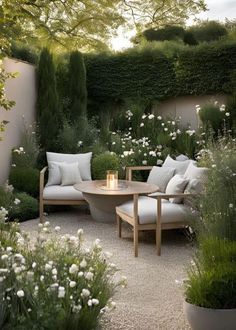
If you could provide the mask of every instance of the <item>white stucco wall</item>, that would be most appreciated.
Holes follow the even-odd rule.
[[[0,121],[5,120],[9,121],[3,134],[2,133],[3,139],[0,143],[0,184],[4,183],[7,179],[9,174],[11,158],[11,152],[12,148],[20,146],[21,136],[23,125],[23,116],[26,124],[31,124],[35,121],[36,115],[36,86],[35,67],[32,65],[18,60],[6,58],[3,63],[5,70],[9,72],[18,72],[19,74],[17,78],[11,79],[8,80],[5,87],[8,99],[16,101],[16,105],[9,111],[6,111],[0,108]]]
[[[227,97],[226,95],[207,95],[203,96],[188,96],[173,98],[160,103],[161,104],[155,104],[153,108],[154,112],[164,117],[169,117],[173,118],[181,116],[181,123],[184,127],[190,124],[193,129],[197,129],[198,125],[198,119],[196,114],[195,105],[200,105],[201,106],[212,100],[213,101],[217,101],[221,104],[225,104]]]

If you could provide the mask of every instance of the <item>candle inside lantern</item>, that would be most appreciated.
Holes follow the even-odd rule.
[[[107,173],[107,188],[113,190],[118,188],[118,171],[108,170]]]

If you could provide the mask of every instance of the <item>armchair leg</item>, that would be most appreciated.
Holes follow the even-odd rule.
[[[161,230],[160,226],[157,225],[156,232],[156,239],[157,255],[160,256],[161,256]]]
[[[121,238],[122,225],[122,221],[119,215],[118,214],[116,215],[118,230],[118,237]]]
[[[40,200],[39,215],[40,219],[40,223],[44,223],[44,217],[43,219],[44,211],[44,207],[43,202],[44,201]]]
[[[138,229],[134,227],[133,236],[134,234],[134,253],[135,257],[138,257]]]

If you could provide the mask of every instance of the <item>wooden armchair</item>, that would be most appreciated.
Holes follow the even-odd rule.
[[[184,199],[193,196],[193,194],[182,193],[180,194],[172,194],[158,193],[154,198],[146,196],[140,196],[136,193],[133,197],[133,200],[120,205],[116,208],[118,231],[118,236],[121,237],[122,221],[128,222],[133,228],[134,252],[136,258],[138,255],[138,235],[139,231],[148,230],[155,230],[156,234],[156,241],[157,255],[161,256],[161,234],[162,230],[182,228],[186,227],[189,221],[191,211],[189,207],[183,203],[179,204],[171,203],[168,199],[180,197]],[[151,170],[152,166],[135,166],[126,168],[126,176],[127,180],[132,180],[132,172],[135,170]]]

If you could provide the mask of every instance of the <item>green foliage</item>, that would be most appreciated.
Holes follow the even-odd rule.
[[[190,27],[188,31],[192,33],[197,41],[200,42],[209,42],[218,40],[223,37],[227,35],[228,32],[226,28],[223,24],[216,21],[204,21],[202,22],[197,24],[197,25]]]
[[[201,120],[203,124],[204,130],[206,132],[210,132],[208,131],[212,129],[215,134],[218,134],[219,131],[222,130],[223,123],[223,119],[225,119],[225,112],[220,110],[221,109],[218,104],[219,103],[209,103],[207,104],[206,104],[202,107],[201,108],[198,113]]]
[[[182,40],[184,36],[185,31],[183,27],[179,26],[167,26],[164,28],[155,30],[153,29],[144,30],[143,35],[147,41],[157,41],[174,40],[178,40],[178,39]]]
[[[34,219],[38,217],[39,213],[39,205],[38,200],[29,195],[25,193],[17,193],[13,196],[18,199],[19,199],[20,203],[18,204],[13,204],[10,210],[9,211],[9,218],[13,220],[18,219],[16,220],[23,221],[30,219]]]
[[[13,42],[11,46],[10,53],[10,57],[11,55],[14,59],[15,58],[28,62],[32,64],[37,64],[38,60],[38,55],[36,51],[37,50],[33,48],[28,45],[21,43],[17,42]]]
[[[9,179],[10,184],[12,184],[15,189],[20,192],[25,192],[34,197],[38,197],[39,193],[39,170],[35,168],[27,167],[12,167],[10,172]]]
[[[48,151],[53,151],[55,140],[57,135],[60,122],[60,116],[58,102],[58,97],[56,87],[55,70],[52,56],[46,48],[41,52],[38,68],[38,91],[37,110],[38,114],[39,134],[40,141],[41,147],[45,148]]]
[[[196,232],[199,244],[199,248],[197,252],[193,263],[188,272],[188,278],[186,282],[185,293],[187,301],[192,304],[203,307],[217,309],[227,309],[236,308],[236,209],[235,205],[236,197],[236,149],[235,140],[229,137],[224,137],[216,142],[210,143],[200,153],[201,157],[200,164],[209,167],[208,173],[203,194],[199,196],[198,203],[198,208],[201,221]]]
[[[86,71],[82,54],[77,51],[70,53],[69,67],[68,72],[68,95],[70,104],[69,105],[69,112],[68,117],[72,121],[76,121],[80,122],[85,118],[87,110],[87,100],[86,77]],[[83,129],[83,122],[80,125],[80,129]]]
[[[124,100],[127,98],[152,100],[161,100],[180,95],[206,95],[210,94],[221,93],[228,88],[231,77],[232,70],[236,67],[236,48],[235,43],[212,43],[209,45],[205,44],[194,47],[184,47],[179,45],[171,49],[170,41],[167,48],[161,48],[159,44],[152,46],[148,45],[142,48],[137,48],[118,54],[108,55],[110,54],[88,55],[86,57],[88,95],[90,99],[100,101],[106,100],[112,103],[116,100]]]
[[[36,137],[35,127],[31,125],[28,128],[25,123],[24,128],[23,132],[22,130],[21,142],[21,146],[18,148],[13,149],[12,154],[12,162],[13,166],[28,167],[36,167],[39,153],[39,149]]]
[[[235,140],[229,137],[225,137],[208,144],[205,149],[202,150],[200,154],[201,156],[200,161],[203,166],[207,166],[209,169],[207,182],[205,192],[200,199],[199,204],[203,222],[203,230],[202,234],[207,236],[212,235],[219,238],[232,240],[236,240],[236,209],[235,205],[236,195],[236,177],[234,173],[236,173],[236,147]]]
[[[94,123],[93,118],[89,121],[85,120],[83,130],[80,129],[80,125],[76,124],[77,123],[71,124],[65,121],[62,128],[58,134],[57,146],[57,150],[63,153],[70,153],[85,152],[91,149],[93,145],[97,143],[98,135],[98,131]]]
[[[217,309],[229,309],[236,308],[236,242],[229,242],[225,240],[213,239],[211,238],[204,241],[200,246],[200,250],[197,255],[196,266],[192,266],[188,273],[189,277],[186,283],[186,296],[189,303],[202,307]]]
[[[83,233],[81,229],[73,236],[68,236],[63,240],[55,234],[48,238],[47,233],[53,233],[48,222],[39,229],[37,238],[34,242],[30,242],[30,237],[25,233],[21,232],[16,224],[9,225],[1,221],[0,226],[1,246],[0,257],[0,269],[8,269],[0,285],[0,297],[10,297],[11,307],[10,309],[8,299],[2,299],[1,305],[0,324],[1,329],[44,329],[51,330],[55,329],[64,330],[68,329],[75,330],[84,330],[97,329],[100,325],[100,320],[103,314],[111,310],[114,305],[111,299],[117,287],[126,283],[123,279],[114,281],[115,267],[107,262],[106,258],[97,239],[91,248],[85,249],[83,245]],[[20,270],[21,277],[16,273]]]
[[[194,34],[189,31],[185,31],[183,40],[185,44],[192,46],[194,46],[198,44],[198,43],[195,37],[194,38]]]
[[[108,153],[101,154],[97,156],[96,155],[92,161],[92,175],[94,179],[101,180],[106,178],[106,171],[109,170],[115,170],[119,171],[120,169],[119,159],[117,155],[106,152]]]

